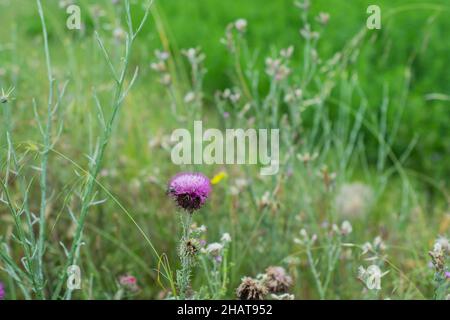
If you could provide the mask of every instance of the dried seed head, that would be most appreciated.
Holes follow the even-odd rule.
[[[266,273],[264,279],[264,283],[270,293],[282,293],[287,292],[293,283],[292,279],[287,273],[283,267],[275,266],[271,266],[266,269]]]
[[[266,287],[257,280],[249,277],[243,277],[241,283],[236,291],[237,297],[242,300],[263,300],[266,295],[267,295],[268,291]]]

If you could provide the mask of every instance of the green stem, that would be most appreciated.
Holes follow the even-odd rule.
[[[179,271],[178,275],[179,299],[186,299],[188,296],[188,292],[190,284],[191,267],[192,263],[191,258],[187,253],[183,251],[186,242],[190,237],[192,218],[192,214],[183,212],[181,212],[181,219],[182,223],[183,233],[180,244],[181,249],[179,254],[181,262],[181,268]]]
[[[47,203],[47,176],[48,158],[51,141],[50,138],[52,127],[52,114],[53,92],[53,82],[51,62],[50,54],[48,44],[48,37],[41,1],[37,0],[37,4],[40,18],[41,20],[44,43],[45,58],[46,58],[47,73],[49,85],[49,90],[47,108],[47,117],[43,143],[44,149],[42,153],[41,164],[40,185],[41,193],[41,197],[39,219],[39,235],[38,239],[37,268],[38,277],[40,285],[40,294],[44,299],[45,295],[45,289],[43,271],[43,260],[45,248],[46,216],[45,218]]]
[[[316,284],[320,299],[323,300],[325,299],[325,295],[321,281],[311,252],[310,244],[307,244],[306,251],[309,264]]]

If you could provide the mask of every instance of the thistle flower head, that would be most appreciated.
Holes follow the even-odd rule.
[[[216,243],[212,243],[207,246],[206,251],[209,254],[215,257],[220,255],[223,248],[223,245],[220,243],[214,242]]]
[[[266,272],[264,278],[264,283],[270,293],[283,293],[287,291],[291,286],[293,282],[291,277],[287,273],[283,267],[275,266],[271,266],[266,269]]]
[[[211,192],[211,187],[210,180],[204,175],[200,173],[181,173],[174,176],[169,183],[168,190],[168,194],[174,199],[178,206],[190,213],[192,213],[202,207]]]
[[[266,287],[257,280],[249,277],[243,277],[241,283],[236,291],[237,297],[242,300],[263,300],[266,295],[267,295],[268,291]]]
[[[224,233],[221,238],[221,242],[224,244],[226,244],[230,242],[231,242],[231,237],[229,233]]]
[[[434,245],[439,244],[442,250],[447,253],[450,253],[450,240],[443,236],[439,236]]]

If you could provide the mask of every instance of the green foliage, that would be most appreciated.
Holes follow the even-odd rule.
[[[449,236],[448,185],[450,143],[449,82],[450,44],[448,38],[450,8],[446,0],[379,1],[382,11],[382,30],[365,30],[367,1],[314,0],[308,18],[314,31],[321,31],[318,42],[304,40],[299,31],[304,25],[304,17],[291,0],[264,1],[260,0],[155,0],[150,17],[133,43],[133,50],[117,30],[122,27],[128,35],[126,7],[107,1],[80,0],[83,30],[68,30],[65,26],[66,13],[57,1],[43,1],[49,48],[46,48],[36,3],[30,0],[0,1],[0,88],[15,88],[0,107],[1,127],[0,279],[6,286],[8,299],[37,298],[174,298],[181,283],[186,296],[192,287],[197,298],[233,298],[243,275],[263,281],[266,267],[282,264],[295,281],[291,292],[298,298],[445,298],[448,287],[442,267],[437,274],[426,266],[430,260],[427,253],[438,235]],[[174,128],[187,127],[201,117],[209,127],[246,127],[254,125],[283,128],[281,170],[278,176],[262,178],[254,166],[176,166],[171,163],[168,136]],[[230,232],[221,260],[202,251],[195,266],[185,259],[178,260],[180,229],[174,207],[166,194],[167,179],[180,170],[198,170],[211,177],[225,171],[227,177],[215,186],[206,207],[193,215],[194,223],[207,225],[207,232],[198,239],[210,243]],[[266,59],[293,45],[293,56],[284,61],[293,72],[280,83],[265,73]],[[367,292],[357,279],[358,266],[367,267],[367,258],[385,272],[382,290]],[[240,17],[249,21],[245,34],[234,34],[240,50],[237,56],[220,43],[227,25]],[[161,75],[150,69],[156,48],[170,51],[166,72],[171,78],[170,85],[160,86]],[[66,265],[76,262],[83,271],[82,290],[72,292],[64,287]],[[135,274],[141,291],[133,291],[117,282],[121,275]],[[144,18],[143,1],[131,1],[131,20],[136,23]],[[361,199],[345,190],[350,186],[350,190],[368,190],[370,201],[360,208]],[[183,49],[199,46],[197,65],[188,62]],[[233,103],[222,97],[226,87],[240,92],[240,100]],[[314,18],[322,11],[330,13],[330,22],[322,28]],[[298,86],[304,90],[296,102],[283,98]],[[342,214],[341,202],[350,200],[350,217]],[[354,231],[344,232],[344,220],[350,220]],[[192,102],[183,101],[189,90],[196,93]],[[51,55],[51,71],[45,61]]]

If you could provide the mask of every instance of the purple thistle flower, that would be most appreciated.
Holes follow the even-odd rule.
[[[5,296],[5,293],[3,283],[0,282],[0,300],[3,300]]]
[[[170,180],[168,188],[168,194],[176,201],[177,205],[190,213],[192,213],[202,207],[211,192],[211,187],[210,180],[204,175],[200,173],[179,173]]]
[[[450,279],[450,272],[448,271],[445,272],[445,277],[446,279]]]

